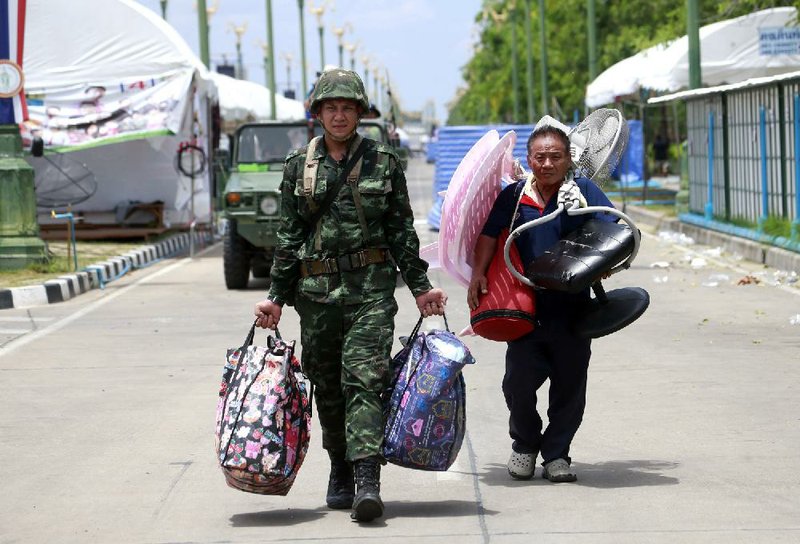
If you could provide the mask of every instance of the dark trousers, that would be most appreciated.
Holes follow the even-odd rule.
[[[569,455],[570,444],[582,421],[586,400],[587,371],[591,353],[590,340],[579,338],[560,329],[548,328],[537,328],[534,332],[508,344],[506,355],[506,368],[502,386],[508,408],[510,412],[509,425],[513,451],[521,453],[541,453],[545,463],[561,458],[571,462]],[[548,416],[549,424],[542,434],[543,422],[537,410],[537,391],[548,378],[550,380]]]

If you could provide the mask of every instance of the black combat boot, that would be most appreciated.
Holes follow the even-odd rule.
[[[332,509],[348,509],[352,507],[355,493],[355,487],[353,469],[352,464],[344,459],[344,455],[330,454],[331,462],[331,466],[326,498],[327,506]]]
[[[380,473],[381,465],[375,457],[362,459],[355,461],[355,474],[357,491],[353,505],[353,511],[351,514],[351,518],[357,521],[369,522],[383,515],[384,506],[380,496]]]

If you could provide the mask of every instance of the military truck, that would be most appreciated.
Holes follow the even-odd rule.
[[[306,144],[309,135],[306,121],[286,122],[246,123],[237,129],[233,138],[231,158],[220,204],[221,216],[225,220],[223,261],[225,284],[228,289],[242,289],[247,287],[251,272],[255,278],[264,278],[269,276],[275,246],[277,242],[276,234],[280,223],[280,189],[284,160],[289,152]],[[358,132],[364,136],[382,142],[391,144],[385,123],[381,120],[364,119],[359,123]],[[400,157],[404,169],[407,165],[407,155]],[[315,135],[322,135],[322,128],[315,125]]]

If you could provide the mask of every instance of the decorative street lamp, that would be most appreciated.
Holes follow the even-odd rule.
[[[351,55],[351,70],[354,71],[356,70],[356,57],[355,52],[358,48],[359,44],[357,43],[345,43],[345,47]]]
[[[370,65],[372,70],[372,81],[373,85],[372,87],[373,99],[369,101],[374,104],[377,104],[377,96],[379,96],[378,81],[378,77],[381,70],[381,67],[377,59],[373,58]]]
[[[265,81],[264,86],[270,89],[269,72],[270,50],[269,45],[265,42],[261,40],[257,40],[256,43],[262,50],[262,58],[264,67],[265,75]]]
[[[310,1],[309,6],[310,11],[317,17],[320,45],[320,71],[324,70],[325,63],[324,46],[324,27],[322,19],[326,8],[326,2],[316,8]]]
[[[301,91],[301,96],[304,96],[308,89],[306,73],[306,64],[305,37],[304,14],[304,0],[297,0],[298,4],[300,21],[300,35],[301,57],[300,64],[302,88]]]
[[[369,76],[370,60],[367,55],[362,55],[361,60],[364,65],[364,80],[365,90],[369,95],[369,90],[368,86],[369,82]]]
[[[292,63],[294,58],[292,54],[287,52],[282,52],[281,57],[285,62],[286,66],[287,78],[287,89],[292,89],[292,82],[291,71]]]
[[[380,107],[382,114],[382,116],[385,115],[387,98],[387,92],[386,94],[387,86],[387,81],[385,76],[381,72],[379,79],[382,90],[381,94],[377,98],[377,103]]]
[[[247,27],[247,22],[244,22],[242,25],[238,26],[231,22],[229,22],[229,30],[233,32],[236,36],[236,50],[237,58],[236,75],[237,79],[245,79],[241,47],[242,36],[246,33]]]
[[[350,28],[352,32],[352,29],[350,23],[346,23],[341,27],[333,27],[332,32],[336,35],[338,44],[339,64],[340,67],[344,68],[344,63],[343,52],[345,44],[344,45],[343,37],[344,33]]]
[[[209,40],[210,30],[210,20],[218,8],[218,0],[214,0],[214,5],[210,7],[206,7],[206,0],[197,0],[196,8],[198,13],[199,40],[201,60],[207,68],[210,68]]]

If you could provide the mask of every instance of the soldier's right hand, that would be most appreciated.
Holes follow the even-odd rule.
[[[279,323],[282,313],[282,305],[276,303],[268,299],[266,299],[256,304],[254,314],[256,317],[256,326],[263,328],[275,329]]]

